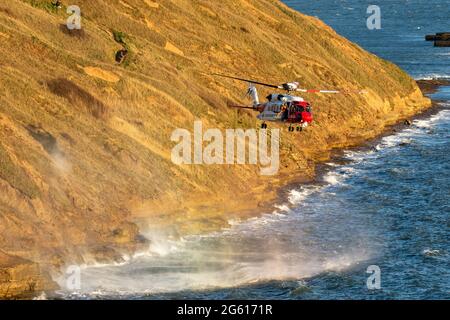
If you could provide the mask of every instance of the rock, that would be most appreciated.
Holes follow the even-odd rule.
[[[28,124],[26,127],[27,130],[34,139],[41,144],[44,149],[50,154],[54,153],[58,150],[57,141],[55,137],[39,125]]]
[[[184,56],[184,52],[178,48],[173,44],[169,42],[166,42],[164,49],[175,54],[182,56]]]
[[[434,46],[437,47],[450,47],[450,32],[443,32],[441,33],[437,33],[434,35],[426,35],[425,38],[426,41],[434,41]]]
[[[123,62],[128,55],[128,50],[124,49],[117,51],[116,54],[115,58],[116,62],[118,62],[120,64]]]
[[[52,6],[57,9],[61,9],[62,7],[62,2],[59,0],[54,1],[52,2]]]
[[[450,47],[450,40],[437,40],[439,41],[435,41],[434,46],[437,47]]]
[[[115,74],[115,73],[102,69],[98,67],[84,67],[83,69],[86,74],[92,77],[94,77],[103,80],[107,82],[116,83],[120,80],[120,77]]]
[[[36,296],[45,291],[56,290],[58,286],[51,279],[49,275],[41,271],[38,264],[18,257],[12,256],[0,251],[0,299],[11,299],[30,298]]]
[[[412,124],[412,122],[408,119],[407,118],[404,122],[404,125],[411,126]]]
[[[441,38],[443,40],[450,40],[450,32],[439,32],[441,33],[436,33],[437,37]]]
[[[109,264],[113,262],[116,263],[120,263],[124,262],[124,259],[122,255],[113,248],[108,246],[99,246],[101,247],[97,247],[92,250],[92,256],[97,263],[102,263]]]
[[[137,226],[133,223],[124,223],[122,226],[112,231],[112,239],[114,243],[120,244],[133,243],[139,233],[139,230]]]

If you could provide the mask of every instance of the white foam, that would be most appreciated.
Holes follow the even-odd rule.
[[[232,219],[228,220],[228,224],[231,226],[233,226],[238,225],[242,223],[242,220],[238,218],[234,218],[236,219]]]
[[[283,212],[291,212],[291,210],[288,205],[284,204],[280,205],[275,205],[276,208]],[[274,215],[279,216],[284,216],[284,215],[277,212],[274,212]]]
[[[341,171],[345,172],[347,176],[352,175],[358,172],[359,172],[356,168],[349,166],[345,167],[343,167],[342,166]]]
[[[334,185],[341,184],[343,179],[347,176],[346,175],[337,173],[338,172],[329,172],[324,176],[323,180],[329,184],[330,185]]]
[[[45,292],[41,292],[38,296],[34,297],[33,300],[48,300],[47,296]]]
[[[414,120],[413,124],[418,127],[421,128],[429,128],[432,124],[430,120],[431,119],[426,119],[428,120]]]
[[[415,80],[435,80],[446,79],[450,79],[450,75],[446,74],[430,74],[426,75],[420,75],[416,77],[415,76]]]
[[[400,135],[391,135],[393,136],[389,136],[382,138],[380,146],[383,148],[389,148],[397,146],[401,139],[399,136]]]
[[[432,257],[436,256],[440,256],[441,255],[441,251],[440,250],[432,249],[427,249],[423,250],[422,254],[424,254],[426,256]]]
[[[374,154],[374,151],[372,150],[357,151],[347,150],[348,151],[344,151],[344,157],[349,160],[351,160],[353,164],[356,164],[361,162],[365,160]]]
[[[316,186],[304,186],[297,189],[291,190],[289,195],[288,198],[289,203],[295,206],[300,204],[309,196],[320,189],[320,187]]]
[[[332,167],[339,167],[339,164],[331,162],[325,164],[329,166]]]

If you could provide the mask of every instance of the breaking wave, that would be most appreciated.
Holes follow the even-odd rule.
[[[450,79],[450,75],[446,74],[439,74],[433,73],[435,74],[429,74],[416,76],[415,79],[416,80],[445,80]],[[444,54],[439,54],[442,55],[450,55],[450,53],[446,53]]]

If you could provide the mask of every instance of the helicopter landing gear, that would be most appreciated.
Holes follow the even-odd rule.
[[[291,132],[302,132],[303,130],[303,126],[300,125],[294,126],[291,124],[290,126],[289,124],[288,131]]]
[[[264,121],[261,125],[261,129],[267,129],[268,127],[266,123]]]

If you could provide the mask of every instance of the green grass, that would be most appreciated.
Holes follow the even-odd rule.
[[[125,33],[121,31],[116,30],[112,30],[114,40],[118,43],[122,45],[124,49],[125,49],[129,52],[128,53],[123,62],[121,63],[122,67],[129,68],[131,67],[131,64],[133,53],[129,44],[129,36]]]
[[[24,1],[28,3],[32,6],[36,8],[42,9],[48,12],[52,13],[56,13],[58,12],[58,8],[52,4],[52,1],[48,0],[26,0]]]
[[[126,34],[123,32],[115,30],[112,30],[114,39],[117,43],[122,44],[127,50],[128,48],[128,46],[125,40],[127,38],[128,38]]]

